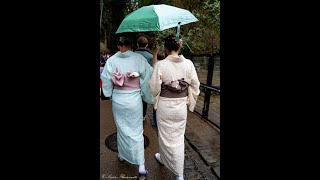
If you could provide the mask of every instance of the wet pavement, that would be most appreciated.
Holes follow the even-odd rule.
[[[210,123],[206,122],[193,113],[189,112],[188,117],[185,140],[186,147],[185,148],[185,160],[184,179],[189,180],[206,179],[215,180],[219,178],[214,174],[221,174],[214,171],[219,171],[220,147],[220,133]],[[114,122],[112,112],[112,103],[109,99],[105,101],[100,101],[100,180],[111,179],[135,179],[138,175],[138,165],[133,165],[127,162],[119,162],[117,156],[117,152],[112,151],[105,146],[105,141],[108,136],[116,132],[116,128]],[[145,150],[145,161],[146,168],[149,172],[148,177],[149,180],[175,180],[175,175],[164,166],[159,164],[154,158],[154,154],[158,152],[157,128],[152,126],[152,107],[148,105],[147,119],[144,122],[144,134],[149,139],[149,143]]]

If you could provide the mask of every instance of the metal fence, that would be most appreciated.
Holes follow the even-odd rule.
[[[186,58],[190,59],[194,63],[198,76],[200,83],[200,88],[201,92],[198,98],[196,107],[194,112],[201,116],[203,118],[211,123],[215,126],[220,129],[220,54],[219,53],[215,54],[208,54],[192,55]]]

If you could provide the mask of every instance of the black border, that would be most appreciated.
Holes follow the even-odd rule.
[[[313,10],[310,3],[296,3],[292,1],[286,3],[266,1],[241,1],[233,2],[221,1],[221,90],[221,179],[237,179],[242,178],[247,180],[268,179],[307,179],[315,173],[310,162],[317,156],[318,152],[313,155],[315,131],[312,127],[314,122],[304,121],[312,117],[318,117],[318,114],[310,115],[318,110],[313,110],[311,99],[313,101],[319,92],[314,93],[313,85],[317,66],[310,61],[319,55],[311,56],[315,47],[311,40],[318,36],[314,32]],[[313,29],[306,23],[311,22]]]
[[[2,26],[10,29],[3,34],[9,39],[3,41],[5,50],[3,59],[7,59],[1,66],[9,71],[1,75],[5,79],[3,86],[3,105],[4,109],[2,114],[5,120],[1,126],[8,131],[2,136],[6,144],[2,144],[7,161],[2,161],[8,170],[4,170],[8,177],[15,179],[100,179],[99,135],[99,108],[100,101],[99,84],[99,14],[100,5],[99,1],[93,1],[87,2],[81,1],[28,2],[16,2],[13,7],[3,6],[8,10],[7,21]]]
[[[2,107],[2,154],[8,159],[1,159],[5,166],[6,177],[40,179],[100,179],[99,146],[99,61],[99,1],[81,2],[67,2],[69,1],[35,3],[14,1],[11,7],[7,5],[3,6],[8,12],[2,24],[3,36],[1,73]],[[310,147],[304,143],[311,139],[311,145],[317,144],[309,136],[305,139],[305,131],[314,132],[310,124],[304,119],[317,121],[317,114],[313,118],[310,111],[303,108],[313,105],[303,99],[313,99],[311,92],[318,80],[311,82],[312,88],[303,89],[296,81],[303,82],[302,87],[313,77],[320,77],[310,73],[318,71],[312,63],[318,58],[310,57],[312,43],[302,41],[301,39],[313,39],[312,32],[304,22],[313,17],[304,17],[305,3],[298,3],[295,8],[292,2],[285,4],[256,1],[239,1],[233,2],[221,1],[221,175],[221,179],[287,179],[291,176],[295,177],[310,176],[312,164],[304,161],[313,158],[309,155],[314,147],[308,148],[308,152],[302,150]],[[303,98],[295,98],[296,93],[302,94]],[[298,72],[303,77],[290,76]],[[302,57],[308,61],[300,63]],[[300,65],[305,67],[305,62],[308,67],[299,69]],[[312,24],[316,24],[317,20],[311,20]],[[312,112],[318,112],[316,108]],[[310,125],[306,129],[305,124]]]

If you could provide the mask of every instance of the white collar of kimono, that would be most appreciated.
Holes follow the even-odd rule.
[[[186,58],[182,55],[181,55],[178,57],[172,55],[168,55],[167,58],[168,59],[171,61],[176,62],[181,62]]]
[[[118,51],[117,56],[117,57],[122,58],[126,58],[131,56],[133,52],[130,50],[126,50],[128,51],[121,53],[123,52]]]

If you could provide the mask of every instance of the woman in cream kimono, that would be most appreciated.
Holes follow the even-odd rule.
[[[108,59],[101,75],[103,94],[112,99],[112,109],[117,129],[117,137],[118,157],[120,161],[125,160],[132,164],[139,165],[139,179],[146,179],[147,173],[145,168],[143,127],[142,106],[142,99],[149,104],[154,104],[155,100],[149,90],[148,83],[152,74],[153,69],[142,55],[135,53],[131,50],[131,41],[126,37],[120,37],[118,44],[119,51]]]
[[[195,106],[197,97],[200,92],[199,88],[200,84],[195,68],[192,62],[181,55],[179,57],[178,53],[182,45],[182,41],[176,42],[175,37],[172,34],[165,39],[165,48],[168,55],[165,59],[160,61],[155,64],[153,73],[149,84],[152,94],[158,100],[155,104],[155,108],[157,111],[158,128],[159,152],[155,154],[156,159],[163,164],[175,174],[178,180],[183,180],[184,158],[184,137],[187,119],[187,108],[192,112]]]

